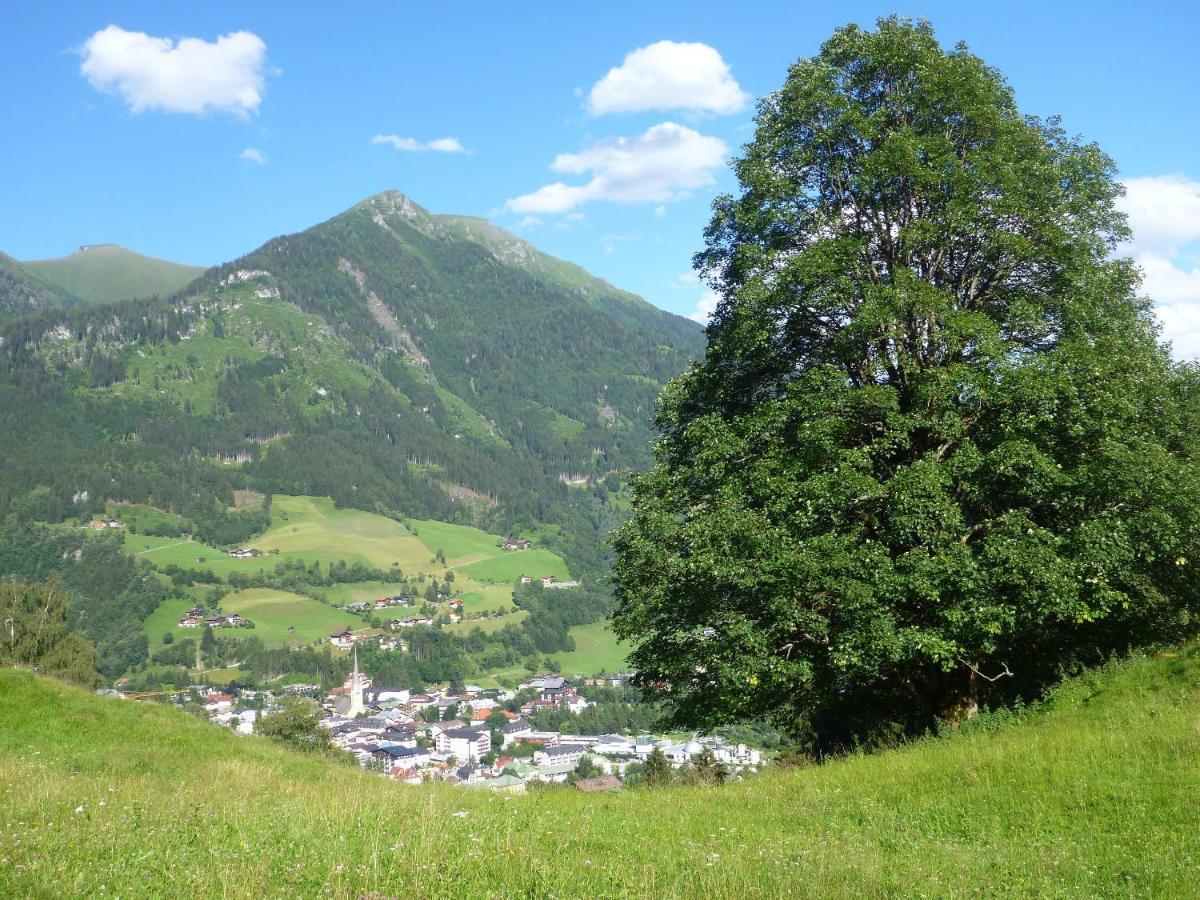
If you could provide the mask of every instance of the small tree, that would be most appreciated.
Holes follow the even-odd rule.
[[[292,749],[308,753],[319,753],[327,755],[342,755],[332,742],[327,731],[320,724],[321,716],[319,708],[311,701],[296,697],[285,698],[279,710],[260,718],[255,728],[256,733]]]
[[[169,632],[165,632],[162,638],[162,643],[165,645],[170,645],[174,643],[175,638],[173,632],[167,631]]]
[[[670,762],[660,748],[655,747],[648,756],[643,766],[642,775],[643,782],[650,787],[661,787],[671,784],[674,779],[674,773]]]
[[[722,785],[728,776],[723,766],[719,764],[711,749],[705,748],[692,762],[688,772],[689,780],[693,783],[712,785]]]
[[[587,779],[604,773],[601,769],[590,755],[585,754],[579,761],[574,772],[582,779]]]

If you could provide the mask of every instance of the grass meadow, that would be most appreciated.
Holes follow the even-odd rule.
[[[361,629],[364,625],[361,618],[307,597],[284,591],[266,588],[254,588],[231,593],[222,600],[222,609],[227,613],[236,613],[254,622],[254,630],[237,629],[234,634],[259,637],[268,646],[302,645],[329,637],[330,633],[341,628]]]
[[[662,897],[1195,896],[1200,879],[1200,660],[1193,646],[1180,653],[1118,664],[1065,685],[1044,708],[1016,717],[991,716],[951,736],[801,769],[775,770],[721,788],[681,787],[588,795],[564,786],[516,797],[451,786],[412,787],[277,748],[258,738],[241,738],[170,708],[103,698],[23,672],[0,671],[0,896],[247,897]]]

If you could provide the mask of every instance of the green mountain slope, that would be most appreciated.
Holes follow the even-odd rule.
[[[80,311],[43,313],[0,326],[0,513],[50,521],[100,511],[106,499],[144,502],[178,513],[200,504],[231,505],[233,488],[332,497],[340,504],[395,515],[469,522],[500,534],[539,528],[577,572],[598,568],[600,535],[613,516],[611,475],[647,464],[652,406],[663,384],[703,350],[703,330],[530,248],[510,259],[498,229],[482,240],[478,222],[431,216],[398,193],[381,194],[306,232],[276,239],[234,263],[216,267],[171,299],[132,301]]]
[[[85,301],[58,285],[54,284],[7,255],[0,253],[0,320],[17,317],[48,309],[82,307],[86,305]]]
[[[21,262],[24,268],[90,303],[109,303],[122,300],[172,294],[203,273],[203,267],[185,265],[142,255],[114,244],[82,246],[75,252],[57,259],[31,260]]]
[[[1196,727],[1200,656],[1195,649],[1115,665],[1063,685],[1043,707],[1013,720],[985,719],[959,733],[890,751],[794,770],[773,770],[724,788],[679,787],[588,796],[566,786],[514,798],[463,787],[394,785],[372,774],[292,754],[255,737],[242,738],[169,708],[102,698],[24,672],[0,671],[0,829],[3,834],[0,893],[9,896],[554,896],[558,897],[903,896],[1193,896],[1200,857],[1200,735]]]

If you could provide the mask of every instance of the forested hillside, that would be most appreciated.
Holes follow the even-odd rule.
[[[81,307],[85,305],[83,300],[26,268],[16,260],[0,252],[0,320],[28,314],[41,310],[65,307]]]
[[[0,325],[0,515],[52,523],[102,511],[107,500],[140,501],[199,521],[226,514],[236,489],[333,497],[339,504],[375,511],[480,524],[502,533],[539,528],[578,572],[599,569],[598,539],[610,520],[616,473],[647,464],[652,405],[663,384],[701,352],[702,329],[607,285],[478,220],[431,216],[397,192],[377,196],[302,234],[278,238],[237,262],[213,269],[175,297],[35,313]]]

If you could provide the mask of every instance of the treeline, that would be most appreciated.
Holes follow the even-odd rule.
[[[0,528],[0,573],[30,582],[41,582],[55,574],[59,579],[69,605],[68,625],[93,641],[98,655],[100,673],[111,680],[148,659],[148,642],[141,623],[168,596],[168,590],[147,565],[137,564],[124,552],[121,540],[116,536],[98,535],[23,525],[10,516]]]

